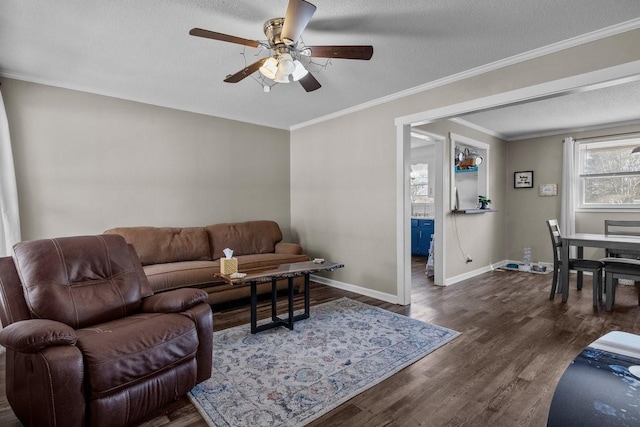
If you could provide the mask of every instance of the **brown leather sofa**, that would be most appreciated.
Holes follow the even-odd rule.
[[[22,424],[30,426],[125,426],[140,420],[159,407],[185,394],[198,383],[210,377],[212,364],[212,315],[206,292],[196,289],[182,289],[154,295],[133,249],[120,235],[98,235],[21,242],[14,246],[14,256],[0,258],[0,318],[4,327],[0,332],[0,344],[6,347],[6,385],[8,401]]]
[[[124,237],[128,243],[135,247],[152,288],[156,292],[187,287],[196,287],[206,290],[209,295],[209,304],[216,304],[250,296],[250,286],[232,286],[213,275],[220,272],[220,258],[224,256],[223,251],[227,247],[234,251],[233,257],[237,258],[239,271],[246,271],[251,269],[276,267],[282,264],[309,261],[309,257],[302,253],[302,247],[295,243],[282,242],[283,236],[279,226],[275,221],[262,220],[237,223],[225,223],[215,224],[204,227],[121,227],[105,230],[105,234],[118,234]],[[258,293],[266,293],[271,291],[271,283],[258,284]],[[298,292],[303,292],[303,281],[297,280]],[[286,285],[286,280],[278,284],[278,288],[283,289]]]

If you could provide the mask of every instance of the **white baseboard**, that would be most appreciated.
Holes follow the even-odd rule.
[[[397,296],[381,292],[366,288],[351,284],[329,279],[321,276],[311,275],[310,277],[312,281],[325,285],[352,292],[369,297],[394,304],[400,304]]]
[[[466,280],[470,279],[484,273],[488,272],[504,267],[508,264],[518,264],[522,261],[507,260],[503,260],[462,274],[457,276],[446,278],[444,286],[448,286]],[[549,271],[552,271],[553,267],[552,263],[539,262],[534,264],[546,266]]]
[[[460,275],[447,278],[445,282],[444,286],[449,286],[454,284],[474,277],[484,273],[492,271],[495,269],[508,263],[502,260],[501,262],[482,267],[478,269],[467,272]]]
[[[359,286],[334,280],[319,276],[311,275],[311,280],[321,284],[352,292],[394,304],[401,304],[397,296],[373,290]],[[503,260],[492,264],[452,277],[446,279],[444,286],[449,286],[462,281],[470,279],[484,273],[492,271],[505,266],[510,263],[518,264],[521,261]],[[547,268],[553,268],[553,264],[545,263],[538,263],[536,264],[551,266]]]

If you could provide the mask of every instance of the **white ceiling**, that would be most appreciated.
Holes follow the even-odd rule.
[[[190,36],[189,29],[198,27],[250,39],[265,40],[262,28],[266,20],[284,15],[288,0],[55,0],[1,0],[0,5],[0,76],[20,79],[264,125],[283,129],[395,94],[458,73],[640,17],[640,0],[448,0],[342,1],[312,0],[318,9],[302,37],[307,45],[373,44],[375,53],[370,61],[336,59],[314,73],[323,88],[307,94],[299,84],[278,84],[267,94],[253,77],[234,84],[223,82],[223,78],[244,68],[243,46]],[[246,48],[247,63],[254,63],[258,49]]]
[[[562,96],[469,114],[458,117],[463,123],[508,141],[565,133],[569,131],[578,131],[609,127],[616,125],[640,124],[640,80],[636,80],[587,91],[567,94]]]

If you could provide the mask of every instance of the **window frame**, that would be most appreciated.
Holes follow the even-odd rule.
[[[578,212],[603,212],[607,211],[618,212],[636,212],[640,211],[640,203],[636,204],[626,203],[622,204],[606,203],[584,203],[586,187],[586,181],[588,178],[609,177],[634,176],[640,177],[640,168],[638,171],[620,172],[610,172],[594,173],[588,174],[584,173],[586,147],[598,148],[599,147],[629,147],[629,156],[633,148],[640,145],[640,134],[633,134],[626,137],[614,137],[602,138],[586,141],[576,141],[574,156],[575,166],[576,210]]]

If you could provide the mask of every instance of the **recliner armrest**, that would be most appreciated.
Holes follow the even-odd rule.
[[[36,353],[46,347],[70,345],[75,346],[77,340],[77,336],[73,328],[63,323],[51,320],[43,319],[29,319],[16,322],[9,325],[0,331],[0,344],[10,349],[20,353]]]
[[[152,313],[173,313],[185,311],[201,303],[208,301],[208,293],[204,290],[192,288],[183,288],[152,295],[143,299],[141,308],[143,312]]]

